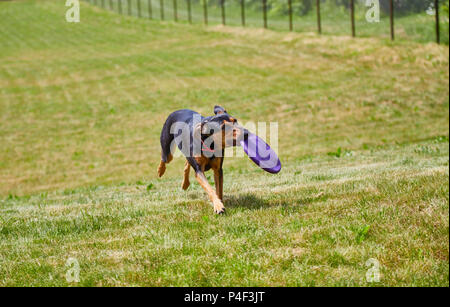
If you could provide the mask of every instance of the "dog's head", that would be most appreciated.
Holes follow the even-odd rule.
[[[246,130],[241,126],[238,123],[237,119],[231,116],[223,107],[219,106],[214,106],[214,114],[216,115],[204,118],[201,123],[197,125],[196,130],[197,134],[201,134],[202,137],[211,137],[213,138],[216,149],[221,149],[216,146],[223,148],[232,146],[236,146],[243,138]]]

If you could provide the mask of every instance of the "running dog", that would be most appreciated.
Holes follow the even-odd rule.
[[[186,158],[182,187],[185,191],[190,186],[189,176],[191,166],[194,170],[196,179],[208,195],[213,205],[214,212],[218,214],[224,213],[225,209],[223,203],[223,172],[222,168],[224,156],[224,150],[226,147],[235,146],[248,134],[247,130],[238,124],[236,119],[227,113],[227,112],[222,106],[214,106],[214,116],[204,117],[194,111],[186,109],[175,111],[169,115],[162,129],[160,138],[161,148],[161,161],[158,168],[158,176],[160,177],[165,173],[166,165],[172,160],[176,144]],[[204,172],[210,169],[214,170],[215,191],[209,184]]]

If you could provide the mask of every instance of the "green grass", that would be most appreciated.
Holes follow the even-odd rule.
[[[385,39],[320,36],[310,33],[291,33],[217,26],[207,27],[146,20],[117,15],[82,2],[81,24],[66,24],[64,1],[21,1],[0,3],[0,237],[0,285],[64,285],[243,286],[247,285],[272,286],[449,286],[449,47],[405,41],[392,43]],[[194,181],[186,193],[180,189],[183,159],[172,161],[163,179],[156,179],[156,168],[159,162],[159,133],[165,117],[173,110],[188,107],[210,115],[215,104],[221,104],[244,124],[249,121],[277,121],[279,125],[279,154],[284,168],[278,176],[264,173],[244,157],[225,159],[225,215],[216,217],[202,189]],[[81,267],[79,284],[65,281],[67,258],[75,256]],[[367,259],[380,261],[381,283],[366,282]]]

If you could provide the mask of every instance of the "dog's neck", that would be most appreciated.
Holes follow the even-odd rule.
[[[202,151],[212,152],[213,153],[215,152],[214,147],[214,142],[210,145],[212,145],[212,148],[209,147],[205,144],[203,139],[201,139],[202,147]]]

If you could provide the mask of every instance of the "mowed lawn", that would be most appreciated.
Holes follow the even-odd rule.
[[[13,1],[0,4],[0,285],[66,286],[347,286],[449,286],[449,48],[431,43],[395,42],[381,39],[320,36],[313,33],[291,33],[233,27],[189,25],[124,17],[81,2],[81,23],[66,23],[64,1]],[[245,157],[224,160],[225,215],[215,216],[204,192],[194,180],[187,192],[181,190],[183,158],[173,160],[162,179],[155,178],[159,157],[159,133],[167,114],[179,108],[190,108],[207,115],[219,103],[242,122],[279,122],[278,152],[284,169],[277,175],[266,174]],[[80,282],[66,281],[67,259],[75,258],[80,266]],[[368,282],[365,275],[375,261],[379,263],[380,282]]]

